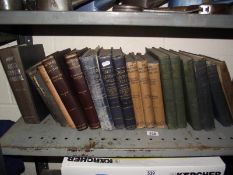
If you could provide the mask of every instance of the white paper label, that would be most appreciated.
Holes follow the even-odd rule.
[[[110,61],[106,61],[102,63],[103,68],[104,67],[110,65]]]
[[[156,131],[147,131],[147,136],[159,136],[159,133]]]

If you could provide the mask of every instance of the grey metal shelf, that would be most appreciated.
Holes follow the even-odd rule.
[[[1,139],[1,143],[3,154],[8,155],[41,156],[70,156],[74,155],[106,157],[168,157],[191,156],[208,156],[233,155],[233,127],[223,127],[216,121],[216,129],[211,131],[195,131],[189,126],[184,129],[171,130],[165,129],[159,129],[155,128],[151,129],[122,130],[102,131],[101,129],[95,130],[76,131],[75,129],[60,127],[49,115],[41,124],[33,125],[25,124],[21,118]],[[154,131],[158,132],[159,136],[148,136],[146,131]]]
[[[65,12],[57,12],[35,11],[0,11],[0,25],[99,25],[138,26],[153,26],[176,27],[190,27],[213,28],[233,28],[233,15],[208,15],[190,14],[186,14],[158,13],[152,13],[130,12],[77,12],[73,11]]]

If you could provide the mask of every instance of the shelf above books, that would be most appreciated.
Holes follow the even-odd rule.
[[[88,129],[80,132],[74,129],[62,127],[51,118],[49,115],[41,124],[24,124],[22,117],[1,139],[1,146],[4,155],[44,156],[66,156],[79,155],[105,157],[169,157],[192,156],[210,156],[233,155],[233,126],[229,127],[224,127],[215,121],[216,127],[214,130],[208,131],[194,131],[188,124],[188,127],[184,129],[179,129],[173,130],[153,128],[151,129],[122,130],[104,131],[100,129],[94,130]]]

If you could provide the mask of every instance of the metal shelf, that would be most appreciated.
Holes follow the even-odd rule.
[[[61,127],[53,120],[51,116],[48,116],[41,124],[33,125],[25,124],[21,118],[1,139],[1,143],[3,154],[8,155],[41,156],[69,156],[76,155],[106,157],[168,157],[191,156],[208,156],[229,155],[233,155],[233,127],[223,127],[216,121],[216,129],[211,131],[195,131],[189,126],[184,129],[171,130],[165,129],[159,129],[155,128],[151,129],[122,130],[104,131],[100,129],[96,130],[75,131],[74,129]],[[147,136],[147,131],[154,131],[158,132],[159,136]]]
[[[130,12],[77,12],[73,11],[65,12],[31,11],[0,11],[0,25],[102,25],[137,26],[153,26],[176,27],[190,27],[213,28],[233,28],[233,15],[210,15],[188,14],[183,14],[175,13],[177,14],[167,13],[152,13]]]

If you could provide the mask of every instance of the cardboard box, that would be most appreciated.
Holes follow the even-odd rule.
[[[224,175],[225,167],[224,163],[220,157],[205,157],[183,158],[105,158],[83,157],[65,157],[62,164],[62,175]]]

